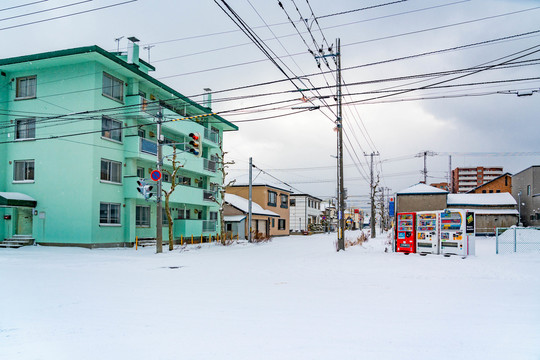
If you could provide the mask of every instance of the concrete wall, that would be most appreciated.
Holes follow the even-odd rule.
[[[397,200],[396,213],[411,212],[421,211],[438,210],[444,210],[447,205],[447,193],[441,194],[406,194],[400,195],[399,193],[396,197]]]
[[[476,214],[475,225],[475,230],[476,234],[495,235],[495,228],[500,227],[510,227],[517,224],[518,217],[517,215],[495,214]]]
[[[512,195],[518,203],[519,208],[519,201],[521,201],[521,220],[524,226],[540,226],[540,215],[540,166],[533,166],[514,175],[512,179],[513,183],[512,191]],[[528,194],[528,186],[530,186],[530,191]],[[521,190],[521,197],[518,195]]]

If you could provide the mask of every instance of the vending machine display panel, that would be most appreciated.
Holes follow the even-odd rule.
[[[416,247],[416,252],[423,255],[428,254],[439,254],[439,233],[438,224],[440,220],[440,211],[437,212],[433,211],[428,212],[418,212],[416,219],[416,232],[417,236]]]
[[[416,251],[416,238],[415,223],[416,213],[397,213],[397,225],[396,248],[396,252],[413,253]]]

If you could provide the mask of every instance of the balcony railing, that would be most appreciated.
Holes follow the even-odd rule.
[[[160,110],[160,106],[158,101],[154,101],[150,100],[147,99],[142,96],[140,96],[141,111],[146,113],[151,116],[155,117],[159,111]]]
[[[212,172],[216,172],[217,164],[217,162],[216,161],[210,160],[205,158],[204,161],[204,169]]]
[[[219,133],[216,132],[210,129],[205,129],[204,132],[204,138],[211,141],[215,143],[218,143],[219,137]]]
[[[140,138],[140,151],[143,152],[154,155],[157,155],[157,143],[143,138]]]
[[[203,220],[203,232],[215,232],[216,230],[216,220]]]

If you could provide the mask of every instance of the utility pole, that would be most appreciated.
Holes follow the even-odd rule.
[[[436,153],[431,151],[425,151],[416,155],[416,157],[423,157],[424,168],[422,172],[423,173],[424,181],[423,179],[424,184],[427,184],[427,156],[432,156],[436,155]]]
[[[337,92],[336,96],[337,100],[337,116],[336,120],[337,138],[337,197],[338,235],[338,250],[345,250],[345,218],[344,218],[345,202],[343,169],[343,138],[342,113],[341,66],[340,41],[339,37],[336,41],[336,53],[319,56],[315,56],[315,59],[330,57],[335,57],[337,69],[336,84]]]
[[[156,45],[150,45],[143,47],[143,49],[148,50],[148,63],[150,63],[150,52],[151,48],[152,48]]]
[[[449,155],[449,164],[448,181],[448,192],[451,193],[452,193],[452,157],[453,156]]]
[[[157,181],[156,200],[156,218],[157,216],[156,225],[156,253],[162,253],[162,221],[163,223],[162,214],[161,194],[162,190],[162,180],[161,178]],[[162,116],[163,118],[162,112],[161,105],[156,115],[157,123],[157,169],[161,174],[162,168],[162,164],[163,160],[162,155],[162,136],[161,132]]]
[[[341,68],[340,38],[339,37],[336,41],[337,45],[337,106],[337,116],[336,123],[338,131],[337,142],[337,150],[338,156],[337,163],[338,172],[337,176],[338,182],[338,225],[338,250],[345,250],[345,224],[344,211],[345,207],[344,190],[343,165],[343,137],[342,114]]]
[[[375,238],[376,234],[375,222],[376,214],[375,203],[375,199],[376,185],[374,185],[373,161],[373,156],[378,156],[381,154],[373,152],[369,154],[364,153],[365,156],[370,156],[370,191],[371,213],[370,225],[371,231],[371,238]]]
[[[249,160],[249,194],[248,199],[249,197],[248,204],[248,228],[249,232],[248,236],[248,240],[251,244],[252,240],[252,170],[253,166],[252,161],[252,157],[250,157]]]

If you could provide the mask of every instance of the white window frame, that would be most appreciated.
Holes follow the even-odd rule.
[[[102,95],[110,99],[123,103],[124,101],[124,81],[121,80],[103,71],[102,84]],[[106,87],[106,78],[111,84]],[[119,94],[115,94],[115,90],[119,90]]]
[[[121,226],[121,205],[120,203],[116,203],[100,202],[100,207],[99,222],[100,226]],[[111,210],[113,206],[118,208],[118,212],[117,219],[113,219],[111,216]],[[106,221],[102,223],[102,218],[101,214],[102,206],[106,206]]]
[[[136,227],[140,227],[149,228],[151,224],[150,222],[151,220],[151,213],[150,206],[138,205],[136,205]]]
[[[35,160],[33,159],[30,159],[26,160],[15,160],[14,162],[13,173],[13,182],[16,183],[34,183],[35,179]],[[22,164],[23,168],[22,170],[23,178],[19,179],[17,179],[17,173],[18,175],[17,166],[18,164]],[[32,168],[31,173],[30,172],[30,168],[29,167],[30,163],[32,165],[31,170]],[[30,173],[31,175],[31,179],[29,175]]]
[[[32,99],[36,98],[37,90],[37,75],[33,75],[29,76],[20,77],[16,78],[16,95],[15,99],[17,100]],[[33,85],[28,81],[33,80]],[[24,82],[24,86],[20,84]],[[30,94],[28,93],[30,88]],[[24,88],[24,93],[22,92]]]
[[[35,132],[36,128],[35,124],[36,120],[35,118],[25,118],[21,119],[15,119],[15,140],[35,140]],[[18,134],[22,131],[22,135]]]
[[[103,139],[119,143],[122,143],[122,122],[114,119],[104,115],[102,116],[101,137]],[[117,123],[120,125],[116,128],[114,128],[110,125],[106,126],[104,125],[108,123],[112,124]],[[113,138],[113,133],[115,133],[118,132],[119,134],[118,138],[117,140],[114,136]]]
[[[120,162],[112,160],[102,158],[101,160],[100,173],[100,181],[102,182],[116,184],[122,184],[122,162]],[[117,177],[118,181],[114,181],[113,178],[113,165],[117,165],[118,172]],[[103,170],[103,166],[105,163],[106,167],[105,180],[103,177],[104,173]]]

